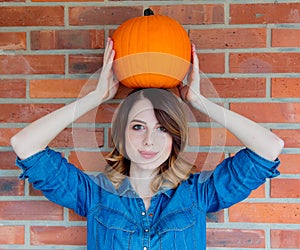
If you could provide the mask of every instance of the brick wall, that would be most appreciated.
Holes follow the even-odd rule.
[[[105,40],[118,25],[129,18],[142,15],[144,8],[151,6],[155,12],[173,17],[185,27],[198,49],[201,70],[205,75],[202,86],[203,93],[213,100],[262,124],[273,131],[285,140],[285,148],[281,157],[282,164],[280,168],[282,175],[254,191],[247,200],[219,213],[208,215],[207,241],[209,249],[300,249],[300,41],[300,3],[293,1],[250,0],[246,1],[226,0],[186,1],[111,1],[9,0],[0,1],[0,218],[0,249],[45,249],[49,248],[64,249],[84,249],[86,238],[85,220],[72,212],[48,201],[26,182],[18,180],[19,171],[14,165],[15,156],[9,144],[10,137],[25,125],[75,99],[84,91],[90,90],[94,85],[93,80],[87,81],[101,66]],[[129,90],[122,87],[114,100],[89,113],[72,126],[64,130],[51,144],[79,167],[90,172],[97,171],[97,164],[103,160],[98,151],[104,154],[110,149],[109,133],[111,118],[117,104]],[[191,140],[188,150],[197,154],[197,163],[211,169],[221,159],[227,157],[242,146],[235,138],[200,114],[194,113],[200,123],[193,123],[192,130],[200,135],[201,141]],[[76,154],[74,144],[78,149]]]

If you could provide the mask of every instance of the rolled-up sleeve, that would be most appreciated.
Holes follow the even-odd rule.
[[[85,216],[87,212],[87,205],[89,202],[88,192],[91,188],[92,182],[90,178],[84,173],[71,164],[59,153],[47,147],[46,149],[35,154],[23,160],[17,158],[16,165],[24,171],[20,176],[21,179],[28,179],[29,182],[32,183],[34,188],[42,191],[45,196],[50,200],[58,204],[72,209],[80,215]]]
[[[198,182],[197,187],[198,196],[200,203],[204,204],[206,212],[214,212],[224,208],[227,208],[236,203],[248,197],[252,190],[257,189],[260,185],[264,184],[267,178],[273,178],[279,175],[278,167],[280,163],[279,159],[272,161],[266,159],[260,156],[251,150],[247,148],[241,150],[233,157],[225,158],[216,168],[210,178],[203,183]]]

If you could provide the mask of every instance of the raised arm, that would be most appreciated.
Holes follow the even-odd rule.
[[[11,145],[19,158],[24,159],[42,150],[65,128],[70,124],[86,113],[109,99],[113,98],[118,88],[118,84],[116,80],[113,79],[113,74],[112,67],[114,55],[113,44],[112,40],[109,38],[105,49],[103,61],[103,66],[96,89],[85,96],[33,122],[19,132],[11,138]]]
[[[189,81],[188,85],[183,85],[179,86],[181,97],[195,108],[204,113],[234,134],[244,145],[266,159],[271,160],[275,160],[283,149],[284,144],[283,140],[267,129],[261,126],[253,121],[227,109],[212,102],[200,94],[200,85],[199,62],[196,52],[195,46],[193,44],[193,61],[192,70],[189,76]]]

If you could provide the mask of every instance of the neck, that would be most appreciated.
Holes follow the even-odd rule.
[[[131,166],[130,170],[129,179],[131,184],[134,189],[139,195],[142,198],[148,198],[153,196],[153,192],[151,190],[151,184],[156,174],[157,173],[153,173],[153,171],[140,171],[140,169],[137,171],[135,167]]]

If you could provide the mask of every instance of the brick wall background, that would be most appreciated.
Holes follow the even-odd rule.
[[[300,249],[300,40],[300,3],[296,1],[251,0],[243,1],[230,0],[182,1],[109,1],[13,0],[0,0],[0,220],[0,249],[85,249],[85,220],[72,212],[48,201],[26,182],[18,180],[19,170],[14,166],[15,156],[9,144],[10,137],[27,124],[41,116],[54,110],[77,98],[83,89],[87,92],[93,85],[93,81],[86,82],[101,66],[103,50],[106,39],[116,27],[129,18],[142,15],[144,9],[151,6],[156,13],[167,15],[179,21],[187,30],[191,39],[197,46],[202,70],[206,77],[203,81],[202,91],[209,98],[260,123],[273,131],[285,140],[285,148],[281,157],[282,164],[280,168],[282,175],[253,192],[247,200],[221,212],[207,215],[208,226],[207,233],[208,249]],[[109,132],[111,118],[116,105],[129,91],[122,86],[115,100],[101,106],[98,111],[91,112],[76,123],[63,131],[51,144],[79,167],[90,172],[98,171],[97,166],[102,159],[98,151],[105,153],[110,149]],[[201,142],[191,140],[188,151],[197,153],[197,163],[211,169],[222,158],[227,157],[242,146],[235,138],[200,114],[194,114],[199,121],[192,124],[190,131],[200,133]],[[73,138],[78,149],[76,155]],[[224,149],[225,153],[218,153]]]

